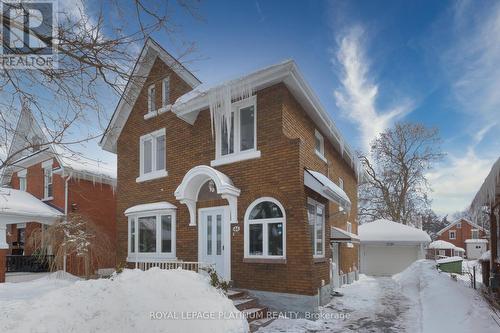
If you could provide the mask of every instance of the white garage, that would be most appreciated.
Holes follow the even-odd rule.
[[[425,247],[431,240],[429,236],[425,231],[412,227],[391,221],[381,219],[373,222],[361,225],[358,229],[361,247],[360,248],[360,272],[368,275],[389,276],[400,272],[417,260],[425,258]]]

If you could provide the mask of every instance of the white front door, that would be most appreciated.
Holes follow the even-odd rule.
[[[222,207],[204,208],[199,210],[200,221],[199,232],[199,261],[214,264],[217,272],[222,279],[229,280],[230,278],[230,259],[229,210],[227,206]]]

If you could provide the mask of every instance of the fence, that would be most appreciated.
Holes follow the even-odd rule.
[[[6,272],[48,272],[51,264],[54,258],[54,255],[37,256],[11,255],[6,255]]]

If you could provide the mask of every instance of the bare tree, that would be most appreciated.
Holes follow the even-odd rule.
[[[363,221],[369,221],[380,218],[384,218],[405,224],[414,223],[419,220],[421,215],[427,211],[430,201],[427,194],[430,189],[425,174],[432,166],[432,164],[443,157],[439,145],[440,141],[438,130],[434,128],[426,128],[423,124],[399,123],[392,128],[383,133],[372,142],[370,156],[363,155],[359,156],[366,170],[367,180],[360,186],[360,208],[359,215]]]
[[[181,26],[173,19],[178,14],[199,19],[196,0],[179,0],[175,2],[147,0],[104,0],[93,2],[82,0],[58,1],[57,24],[56,35],[44,34],[27,27],[19,26],[18,21],[4,11],[1,18],[3,31],[11,36],[22,32],[48,45],[53,45],[57,52],[57,67],[49,68],[13,69],[0,66],[0,169],[10,165],[26,150],[30,150],[35,146],[54,144],[66,146],[97,138],[104,134],[111,112],[109,103],[111,94],[120,96],[127,82],[143,79],[131,76],[132,68],[145,41],[153,34],[161,38],[165,38],[176,46],[179,59],[183,62],[194,49],[194,43],[177,42]],[[30,108],[39,126],[43,128],[46,135],[42,142],[33,142],[28,136],[26,146],[6,154],[7,148],[15,130],[21,107],[21,101]],[[21,16],[28,12],[24,2],[14,3],[0,0],[4,6],[13,7]],[[12,49],[6,39],[2,38],[3,47]],[[25,39],[19,38],[24,44],[24,48],[33,48],[25,43]]]

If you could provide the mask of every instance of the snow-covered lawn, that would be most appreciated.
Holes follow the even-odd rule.
[[[190,271],[174,270],[162,270],[153,268],[145,272],[137,270],[127,270],[111,279],[83,280],[65,274],[53,275],[29,282],[0,284],[0,333],[26,332],[124,332],[248,332],[248,324],[246,320],[223,293],[209,285],[208,278]]]
[[[344,332],[413,332],[436,333],[450,332],[457,333],[476,332],[487,333],[500,332],[500,326],[496,323],[494,317],[500,324],[500,317],[491,310],[478,292],[452,280],[448,274],[440,273],[436,270],[434,261],[422,260],[416,262],[403,272],[392,277],[370,277],[361,275],[360,280],[339,290],[345,295],[334,298],[331,303],[323,308],[323,318],[314,322],[306,320],[280,319],[276,320],[267,327],[263,328],[258,332],[329,332],[333,331]]]

